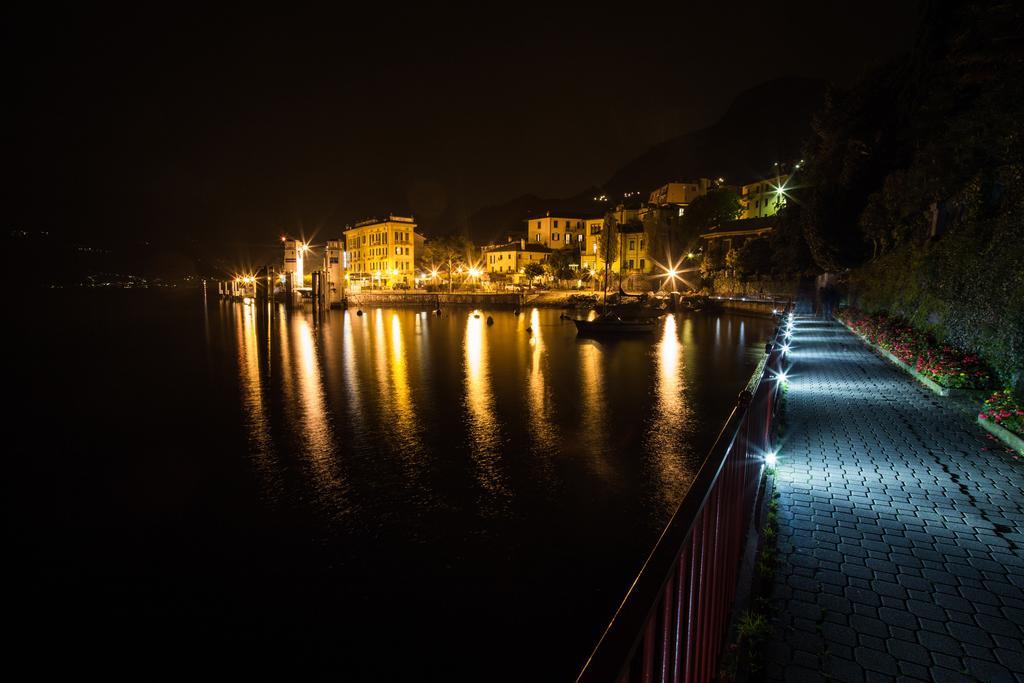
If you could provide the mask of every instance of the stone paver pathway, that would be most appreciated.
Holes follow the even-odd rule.
[[[962,412],[874,354],[839,323],[797,317],[794,335],[786,413],[789,427],[779,451],[779,566],[773,593],[773,638],[766,648],[765,674],[772,680],[841,680],[1024,681],[1024,468]]]

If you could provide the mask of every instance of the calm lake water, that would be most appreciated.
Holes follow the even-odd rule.
[[[352,679],[435,678],[570,680],[582,664],[679,501],[761,354],[772,321],[729,314],[680,314],[667,318],[650,338],[582,340],[557,309],[485,310],[478,319],[469,308],[446,308],[441,318],[410,308],[331,311],[324,316],[224,302],[194,291],[65,292],[33,303],[15,342],[14,465],[7,523],[19,577],[14,609],[28,639],[137,642],[154,654],[268,650]]]

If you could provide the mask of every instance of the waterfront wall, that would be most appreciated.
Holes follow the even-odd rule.
[[[431,307],[437,304],[446,305],[495,306],[504,306],[513,307],[522,304],[522,297],[515,293],[494,293],[472,292],[436,293],[397,291],[373,291],[350,295],[348,299],[349,306],[412,306]]]
[[[787,300],[767,300],[755,301],[736,298],[716,298],[711,299],[723,309],[765,316],[771,316],[785,308],[788,302]]]

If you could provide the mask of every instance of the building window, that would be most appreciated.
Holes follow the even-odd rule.
[[[552,236],[552,241],[558,241],[559,237],[558,233],[553,233]]]
[[[642,250],[643,250],[644,246],[644,243],[642,237],[639,241],[639,249]]]
[[[634,249],[635,251],[635,240],[631,239],[629,241],[629,250],[633,251]]]
[[[541,234],[537,233],[535,241],[539,243],[541,240]]]
[[[642,271],[645,267],[645,259],[640,258],[642,259],[639,260],[639,266]]]
[[[634,267],[634,259],[629,259],[628,263],[628,267],[629,269],[633,269]]]
[[[553,228],[556,228],[556,230],[559,226],[559,222],[558,220],[554,220],[553,223]]]

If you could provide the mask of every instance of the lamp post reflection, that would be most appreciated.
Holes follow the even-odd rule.
[[[478,310],[467,316],[464,344],[466,403],[473,456],[479,483],[488,495],[486,499],[487,505],[506,500],[509,496],[499,463],[501,438],[500,427],[492,408],[493,401],[488,363],[488,350],[485,338],[486,325],[482,317],[477,317]]]
[[[377,372],[380,403],[387,423],[394,426],[390,436],[397,446],[396,452],[400,453],[406,466],[411,466],[422,460],[422,441],[417,412],[412,401],[407,352],[400,318],[398,312],[392,312],[386,330],[382,312],[379,308],[375,319],[375,336]]]
[[[257,322],[254,306],[242,306],[240,315],[236,317],[237,346],[239,354],[240,387],[242,391],[242,403],[248,440],[255,459],[257,469],[263,478],[268,498],[276,502],[280,493],[281,483],[274,465],[272,461],[274,457],[273,442],[271,438],[259,356],[259,343],[256,326]]]
[[[588,451],[594,455],[594,467],[603,478],[609,478],[612,473],[607,463],[606,452],[608,447],[605,421],[606,415],[605,381],[603,366],[603,353],[600,344],[592,341],[579,345],[579,356],[581,367],[581,399],[583,415],[582,436]]]
[[[544,343],[539,312],[537,308],[532,308],[530,323],[532,330],[530,338],[531,353],[528,382],[528,393],[530,408],[530,432],[538,447],[540,453],[552,453],[558,442],[557,435],[550,421],[551,402],[545,378],[543,365],[544,355]]]
[[[309,459],[312,468],[315,488],[322,506],[335,514],[348,512],[347,488],[337,473],[336,449],[333,440],[333,428],[329,420],[321,377],[319,356],[313,329],[305,315],[299,314],[286,319],[282,315],[282,386],[292,413],[292,423],[298,426],[298,440],[302,451]],[[288,333],[289,328],[294,332],[290,344]]]
[[[685,399],[682,369],[683,347],[679,339],[676,315],[669,315],[665,319],[661,337],[655,351],[656,376],[655,387],[656,401],[654,423],[649,430],[648,447],[654,458],[660,486],[661,501],[667,508],[671,508],[677,503],[690,479],[682,460],[681,443],[691,411]]]

